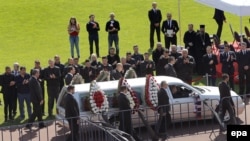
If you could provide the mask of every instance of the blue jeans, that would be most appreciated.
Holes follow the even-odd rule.
[[[74,58],[74,48],[75,46],[76,50],[78,58],[80,57],[79,44],[79,36],[69,36],[70,43],[71,53],[71,57]]]
[[[108,40],[109,48],[112,47],[112,43],[114,42],[116,50],[116,54],[119,55],[119,39],[118,34],[108,34]]]
[[[20,117],[23,118],[25,117],[24,104],[24,100],[26,103],[28,114],[29,118],[32,113],[31,109],[30,94],[28,93],[21,93],[23,94],[19,93],[18,94],[19,107],[20,113]]]

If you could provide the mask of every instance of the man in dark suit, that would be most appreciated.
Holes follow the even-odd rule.
[[[49,66],[44,70],[44,79],[46,80],[47,84],[48,101],[48,110],[49,116],[52,116],[52,113],[54,105],[54,100],[58,101],[57,100],[60,90],[60,81],[61,75],[60,68],[56,66],[55,67],[54,60],[50,59],[48,62]]]
[[[209,34],[205,32],[205,25],[200,25],[200,29],[199,32],[197,32],[195,40],[195,50],[196,54],[195,57],[196,57],[195,59],[197,63],[196,68],[196,72],[200,75],[204,74],[203,73],[203,67],[204,67],[202,63],[202,58],[205,53],[206,55],[206,48],[207,46],[211,46],[211,42],[210,39]]]
[[[12,113],[13,115],[12,111],[13,112],[12,108],[13,102],[13,97],[15,90],[15,76],[11,73],[11,69],[8,65],[6,68],[5,66],[5,73],[1,75],[0,82],[1,80],[0,86],[2,86],[1,91],[3,94],[4,106],[4,110],[5,122],[6,122],[9,120],[7,119],[12,120],[14,119]]]
[[[155,49],[152,53],[152,58],[155,64],[159,64],[158,63],[159,58],[163,55],[164,51],[164,48],[163,48],[161,43],[159,42],[158,42]]]
[[[44,97],[45,90],[44,85],[44,72],[43,68],[42,68],[39,60],[35,60],[35,65],[33,69],[31,69],[30,73],[32,76],[32,72],[34,69],[38,69],[40,74],[38,79],[37,80],[39,81],[42,91],[42,97]],[[42,115],[45,115],[44,110],[44,105],[45,101],[43,101],[43,104],[41,106]]]
[[[160,137],[164,140],[168,137],[166,133],[167,128],[168,128],[171,123],[171,117],[169,112],[170,110],[169,96],[168,95],[170,91],[168,85],[166,81],[162,81],[161,83],[161,87],[158,93],[158,111],[160,115],[159,119],[157,124],[159,129],[158,128],[158,133]]]
[[[218,63],[217,56],[212,53],[212,49],[211,46],[208,46],[206,49],[207,54],[203,55],[202,61],[204,65],[204,73],[208,74],[209,75],[208,78],[208,84],[206,85],[211,86],[215,86],[216,80],[216,66]]]
[[[182,56],[180,56],[177,60],[175,64],[175,68],[177,73],[178,78],[179,78],[185,82],[189,84],[193,83],[192,82],[193,69],[195,65],[196,65],[195,60],[192,56],[188,55],[188,51],[187,49],[183,49],[182,52]]]
[[[120,123],[119,128],[119,130],[121,130],[131,135],[132,135],[132,126],[131,115],[131,111],[130,102],[127,97],[126,94],[128,91],[127,92],[127,87],[125,86],[121,86],[120,89],[120,94],[118,95],[119,111],[120,109],[119,116]]]
[[[156,33],[158,42],[161,42],[160,33],[160,24],[162,19],[162,15],[160,10],[158,9],[157,8],[157,4],[158,3],[154,2],[152,4],[152,9],[148,11],[148,17],[150,21],[150,48],[153,49],[154,45],[154,32],[156,29]]]
[[[195,56],[196,52],[195,54],[195,48],[194,44],[195,46],[195,41],[196,33],[193,29],[193,24],[189,24],[188,27],[188,31],[186,31],[183,38],[183,42],[185,43],[185,48],[188,49],[189,55],[194,56],[192,57],[196,58]]]
[[[120,25],[118,21],[116,20],[115,19],[115,15],[114,13],[110,13],[110,19],[106,24],[106,32],[108,32],[108,48],[112,47],[112,43],[114,42],[116,50],[116,54],[119,55],[119,41],[118,32],[120,29]]]
[[[223,51],[220,55],[220,63],[222,64],[222,68],[221,72],[224,73],[228,74],[229,76],[229,82],[230,86],[232,89],[233,91],[234,89],[234,69],[233,62],[237,61],[236,60],[236,56],[234,52],[232,51],[230,51],[230,46],[227,44],[225,44],[224,49],[224,53]]]
[[[168,59],[168,65],[167,63],[164,67],[166,71],[165,75],[166,73],[166,76],[178,77],[177,76],[174,66],[175,62],[175,58],[172,56],[171,55]]]
[[[149,74],[153,76],[154,75],[153,71],[155,70],[155,65],[153,61],[149,59],[149,53],[147,52],[145,53],[144,54],[144,61],[141,63],[140,68],[140,73],[139,77],[144,77]]]
[[[215,9],[214,16],[213,17],[215,20],[218,26],[217,32],[216,36],[217,35],[219,39],[220,39],[223,26],[223,21],[227,22],[226,21],[226,18],[224,14],[224,11],[217,9]]]
[[[60,68],[61,75],[60,80],[60,91],[64,86],[64,78],[67,72],[65,74],[64,72],[65,66],[61,63],[60,56],[59,55],[55,55],[54,57],[55,65],[56,66]]]
[[[220,117],[221,121],[224,121],[224,117],[227,110],[228,111],[230,118],[230,122],[231,120],[232,124],[236,124],[237,123],[236,120],[234,110],[234,104],[231,96],[230,89],[230,88],[227,83],[228,83],[229,79],[229,78],[228,74],[222,74],[222,82],[219,83],[220,100],[221,108],[221,112]],[[221,130],[223,130],[222,128]]]
[[[132,56],[130,57],[134,58],[135,62],[136,62],[135,67],[135,69],[137,76],[141,76],[140,72],[141,72],[140,68],[140,64],[144,61],[144,57],[143,54],[139,53],[139,49],[138,45],[134,45],[133,48],[134,52]]]
[[[33,112],[30,117],[26,126],[26,128],[27,128],[31,129],[32,123],[36,120],[34,119],[38,118],[39,124],[39,129],[46,127],[43,122],[42,117],[42,112],[41,105],[42,105],[44,101],[42,100],[44,99],[42,95],[42,89],[40,85],[39,78],[40,73],[39,69],[33,69],[31,75],[32,73],[32,76],[29,81],[29,85],[31,101],[33,106]]]
[[[179,30],[179,28],[178,24],[176,20],[172,20],[172,15],[171,13],[167,13],[167,20],[164,21],[162,25],[162,29],[161,29],[164,35],[165,39],[165,48],[169,49],[170,45],[170,43],[176,45],[177,43],[177,37],[176,35]]]
[[[81,68],[80,74],[81,74],[83,78],[85,83],[89,83],[93,80],[95,79],[94,72],[95,71],[93,67],[91,65],[89,60],[85,60],[85,66],[82,70]]]
[[[80,122],[79,115],[79,108],[77,102],[73,96],[74,92],[75,94],[75,89],[73,85],[69,85],[67,88],[67,93],[64,99],[65,105],[65,118],[67,118],[69,125],[70,130],[71,132],[67,139],[67,141],[78,141],[79,139],[79,126]]]
[[[168,49],[164,49],[164,51],[163,56],[162,54],[159,60],[158,59],[158,64],[154,64],[156,65],[156,74],[157,76],[164,75],[165,75],[165,69],[162,68],[162,66],[166,66],[164,65],[168,64],[169,52],[169,50]]]
[[[241,95],[245,94],[249,94],[250,92],[250,67],[249,69],[250,65],[250,53],[247,49],[246,51],[247,44],[244,42],[242,42],[241,45],[241,51],[236,53],[237,60],[238,66],[239,82],[239,94]],[[246,87],[246,91],[245,89]]]
[[[69,72],[66,74],[65,79],[65,83],[66,85],[70,85],[75,73],[75,68],[73,66],[69,66],[68,69]]]
[[[169,56],[172,56],[176,59],[178,59],[179,56],[181,56],[181,52],[180,54],[177,50],[177,46],[175,45],[171,45],[171,48]]]
[[[12,102],[13,106],[12,104],[13,114],[13,119],[15,117],[17,112],[16,113],[17,107],[17,86],[15,86],[15,90],[13,96],[12,100],[13,98],[13,104]],[[19,70],[19,63],[17,62],[15,62],[13,66],[13,68],[12,73],[15,77],[19,75],[20,71]]]

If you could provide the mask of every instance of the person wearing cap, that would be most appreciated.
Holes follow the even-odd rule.
[[[250,52],[245,48],[247,48],[247,44],[244,42],[242,42],[240,48],[241,46],[241,51],[236,53],[236,60],[238,64],[239,83],[239,94],[243,96],[245,94],[250,94]]]
[[[17,109],[17,88],[15,85],[15,88],[12,99],[13,99],[13,104],[12,102],[13,106],[12,104],[13,115],[13,118],[16,116],[17,112],[16,113]],[[11,72],[15,77],[19,75],[20,74],[19,67],[19,63],[17,62],[15,62],[13,66],[13,70]]]
[[[195,41],[196,33],[193,28],[193,24],[188,24],[188,31],[185,32],[183,39],[184,45],[185,43],[185,48],[188,49],[190,55],[196,58],[195,55]]]
[[[38,118],[39,125],[39,129],[46,127],[44,124],[42,117],[42,106],[44,102],[44,98],[42,94],[42,89],[39,81],[39,77],[40,73],[39,69],[33,69],[31,72],[32,77],[30,79],[28,85],[29,85],[30,93],[31,103],[32,101],[33,112],[30,117],[29,117],[27,125],[26,123],[26,128],[31,129],[32,125],[36,118]]]
[[[136,76],[141,77],[146,77],[146,75],[150,75],[149,74],[153,76],[154,75],[153,71],[155,70],[155,64],[151,59],[150,61],[149,54],[147,51],[145,54],[144,52],[144,61],[142,61],[142,63],[140,65],[140,74]]]
[[[226,18],[224,14],[224,11],[223,11],[219,9],[214,8],[216,9],[215,10],[213,18],[213,20],[214,18],[218,26],[216,35],[217,35],[220,40],[221,36],[221,35],[223,27],[223,22],[226,22]]]
[[[78,58],[80,58],[79,42],[79,37],[78,37],[80,30],[80,26],[75,17],[71,17],[69,21],[68,30],[69,37],[70,43],[70,45],[71,57],[74,58],[74,48],[75,46],[76,50]]]
[[[196,53],[195,57],[196,57],[195,59],[197,64],[196,67],[196,72],[200,75],[201,75],[205,72],[202,71],[204,66],[203,66],[202,62],[202,58],[205,53],[206,55],[206,48],[207,46],[211,46],[211,42],[210,39],[209,34],[205,32],[205,25],[200,25],[200,29],[199,32],[197,32],[195,39],[195,53]]]
[[[162,18],[161,10],[157,8],[157,4],[158,3],[154,2],[152,4],[152,9],[148,11],[148,16],[150,23],[150,48],[153,49],[154,45],[154,33],[156,30],[157,40],[159,42],[161,42],[160,31],[160,25]]]
[[[163,21],[162,27],[161,29],[164,35],[165,41],[165,48],[169,49],[170,45],[171,44],[172,44],[176,45],[177,43],[177,37],[176,35],[179,30],[179,27],[177,21],[172,19],[172,15],[171,13],[167,13],[167,20]]]
[[[89,17],[89,21],[86,25],[86,29],[88,33],[89,37],[88,40],[89,38],[89,42],[90,48],[89,46],[90,54],[90,56],[93,52],[93,44],[95,41],[95,47],[97,56],[99,57],[99,40],[98,31],[100,30],[99,23],[94,20],[95,19],[95,15],[91,14]]]
[[[118,54],[116,54],[115,49],[116,48],[112,47],[109,49],[109,54],[107,55],[108,63],[112,65],[113,69],[117,68],[116,67],[116,64],[119,63],[120,63],[120,58]]]
[[[69,85],[67,88],[67,93],[64,98],[65,116],[69,124],[70,132],[71,130],[69,137],[68,135],[67,141],[78,141],[79,139],[79,127],[80,123],[79,112],[79,108],[76,100],[73,95],[74,95],[75,91],[75,87],[73,85]]]
[[[119,38],[118,33],[120,30],[120,26],[119,21],[115,20],[115,15],[114,13],[110,13],[110,20],[106,23],[106,27],[105,29],[107,33],[108,31],[108,48],[112,47],[113,42],[116,49],[116,54],[119,55]]]
[[[224,50],[220,55],[220,62],[222,65],[221,70],[222,68],[221,72],[224,73],[228,74],[229,76],[229,81],[230,87],[233,91],[234,89],[234,70],[235,72],[233,64],[236,60],[236,56],[235,52],[231,51],[230,50],[230,46],[227,44],[224,45]]]
[[[44,69],[41,67],[40,62],[39,60],[35,60],[34,64],[34,68],[30,70],[30,75],[32,75],[32,71],[35,69],[38,69],[39,71],[39,75],[37,79],[40,85],[42,92],[42,97],[44,98],[45,89],[44,84]],[[44,108],[44,104],[45,102],[43,98],[43,103],[41,105],[41,109],[42,115],[45,115]]]

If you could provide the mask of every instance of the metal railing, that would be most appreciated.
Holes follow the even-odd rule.
[[[136,113],[132,114],[131,113],[132,125],[131,133],[126,133],[119,130],[120,121],[119,113],[126,111],[110,111],[110,112],[98,115],[86,117],[79,117],[81,118],[80,122],[79,135],[80,140],[97,141],[117,141],[134,140],[132,139],[147,141],[154,139],[158,136],[158,129],[157,125],[159,118],[159,113],[147,107],[140,107],[139,112],[134,112]],[[173,138],[181,136],[187,136],[197,134],[205,134],[217,131],[219,131],[220,126],[216,120],[210,120],[214,117],[214,112],[218,110],[216,107],[220,102],[216,99],[211,100],[206,100],[206,105],[202,102],[200,111],[194,111],[196,106],[193,102],[181,103],[161,106],[158,108],[162,108],[166,106],[170,106],[170,113],[172,121],[170,126],[166,126],[169,138]],[[18,141],[16,140],[25,141],[58,141],[65,140],[69,135],[70,131],[68,127],[68,119],[57,119],[55,120],[43,121],[48,126],[40,130],[38,127],[38,123],[33,123],[32,130],[25,129],[25,125],[16,125],[4,127],[0,127],[0,141]],[[249,123],[247,116],[249,114],[247,110],[239,111],[242,108],[246,109],[246,104],[240,105],[241,100],[240,97],[233,97],[235,104],[235,111],[237,119],[239,124],[245,124]],[[197,113],[200,113],[200,116],[197,116]],[[238,112],[242,112],[239,116]],[[239,106],[244,106],[242,107],[237,107]],[[211,107],[214,111],[210,109]],[[133,136],[132,138],[129,134]]]

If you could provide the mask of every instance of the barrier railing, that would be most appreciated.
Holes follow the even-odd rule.
[[[154,140],[158,135],[158,128],[157,123],[159,123],[160,114],[150,108],[141,106],[139,111],[131,115],[132,122],[131,129],[131,133],[127,134],[119,130],[120,121],[119,113],[124,111],[110,111],[106,113],[98,115],[86,117],[81,117],[80,126],[80,132],[79,136],[80,140],[84,140],[93,141],[97,140],[100,141],[122,141],[127,139],[130,140],[141,140],[145,141]],[[195,101],[161,106],[158,108],[163,108],[166,106],[170,106],[171,124],[169,125],[165,125],[167,129],[167,133],[170,138],[174,138],[180,136],[187,136],[195,134],[204,134],[219,131],[220,126],[216,120],[210,120],[215,118],[213,111],[212,112],[210,108],[217,112],[218,110],[217,106],[220,102],[216,99],[206,99],[206,105],[202,100],[200,105],[195,104]],[[68,127],[68,120],[64,119],[58,119],[56,120],[44,121],[47,127],[40,129],[38,127],[38,123],[33,123],[32,130],[25,129],[25,125],[17,125],[5,127],[0,127],[0,141],[14,141],[18,140],[23,141],[58,141],[65,140],[69,135],[70,131],[67,127]],[[235,110],[236,116],[240,124],[245,124],[249,123],[247,116],[246,104],[241,104],[242,102],[240,97],[233,97],[234,102],[235,106]],[[200,109],[197,109],[197,106],[200,107]]]

